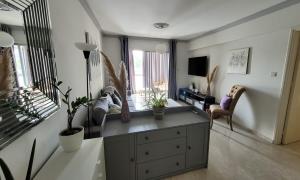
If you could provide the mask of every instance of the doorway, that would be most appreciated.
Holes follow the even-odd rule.
[[[295,53],[295,59],[292,77],[287,107],[284,125],[282,140],[282,144],[288,144],[300,141],[300,44],[300,31],[298,31],[294,33],[294,38],[293,40],[297,46],[291,53]]]

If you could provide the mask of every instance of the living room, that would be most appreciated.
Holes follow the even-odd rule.
[[[14,43],[7,47],[1,39],[1,54],[8,48],[14,47],[14,52],[21,51],[24,45],[29,49],[29,70],[34,77],[22,80],[17,76],[13,92],[22,86],[36,86],[54,105],[52,111],[45,118],[35,117],[28,127],[7,125],[6,112],[0,108],[1,148],[0,157],[8,167],[14,179],[24,179],[29,171],[29,179],[117,179],[206,179],[297,179],[299,175],[300,156],[298,112],[298,62],[300,21],[299,16],[300,5],[298,0],[239,1],[235,0],[226,2],[220,1],[136,1],[81,0],[75,1],[37,0],[34,10],[30,11],[32,0],[2,0],[1,4],[0,17],[1,31],[13,37]],[[125,69],[134,77],[127,76],[130,88],[126,89],[125,97],[131,99],[133,104],[128,103],[130,109],[128,118],[123,113],[122,104],[117,115],[93,113],[95,104],[89,104],[85,98],[78,100],[84,105],[76,110],[76,114],[65,113],[69,108],[62,99],[76,101],[75,97],[85,97],[96,99],[101,91],[105,91],[110,86],[117,87],[109,70],[109,60],[113,66],[120,81],[124,82],[118,73]],[[85,138],[76,150],[68,153],[63,151],[60,134],[68,127],[70,116],[72,127],[84,126]],[[157,89],[168,97],[163,120],[155,120],[151,108],[145,106],[152,94],[152,89]],[[214,111],[209,105],[219,105],[230,92],[232,87],[242,87],[243,89],[231,111]],[[204,58],[207,66],[206,75],[192,75],[191,68],[192,58]],[[241,69],[230,69],[230,62],[234,53],[246,53],[246,65]],[[202,142],[202,151],[196,151],[192,156],[187,153],[194,149],[189,143],[189,138]],[[38,115],[14,104],[13,108],[16,119],[21,110],[26,117]],[[157,67],[162,70],[158,72],[151,66],[144,65],[154,55],[161,63]],[[204,108],[197,108],[198,98],[208,102],[206,97],[212,97],[212,101]],[[154,80],[144,83],[151,76],[145,76],[146,72],[165,74]],[[57,82],[41,82],[43,74],[55,76]],[[0,179],[7,179],[7,172],[1,164]],[[14,12],[19,21],[14,21],[7,16],[7,12]],[[35,31],[31,25],[40,23],[45,29]],[[42,68],[40,58],[45,59],[42,54],[46,54],[49,59]],[[135,68],[133,73],[125,59],[131,59]],[[92,127],[94,115],[101,119],[99,124]],[[202,159],[200,164],[193,165],[191,157]],[[211,75],[212,79],[208,93],[207,75]],[[12,33],[8,33],[4,27],[12,24]],[[23,36],[16,36],[17,32],[22,25]],[[44,53],[29,48],[44,47]],[[169,134],[173,128],[179,137],[174,137]],[[1,92],[10,97],[12,93],[8,93],[1,86]],[[0,72],[4,72],[3,65],[0,58]],[[222,119],[212,114],[221,112]],[[174,144],[176,151],[168,149]],[[187,97],[192,99],[192,103],[186,102]],[[63,93],[57,96],[58,91],[57,86]],[[65,97],[68,87],[72,90]],[[90,136],[94,131],[98,135],[94,137]],[[130,153],[130,159],[123,156]],[[124,93],[120,93],[122,103]],[[174,169],[169,163],[174,161]],[[84,56],[88,50],[89,57]],[[169,63],[163,64],[166,58]],[[34,158],[30,161],[32,153]],[[55,71],[51,70],[52,64]]]

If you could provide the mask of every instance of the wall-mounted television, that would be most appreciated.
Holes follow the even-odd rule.
[[[207,56],[204,56],[200,57],[195,57],[189,58],[188,70],[188,74],[190,75],[199,76],[205,77],[207,75],[208,67],[208,58]]]

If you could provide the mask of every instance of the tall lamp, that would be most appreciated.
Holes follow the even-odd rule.
[[[90,99],[90,92],[89,87],[90,89],[89,70],[89,60],[90,52],[96,49],[97,47],[97,45],[85,43],[78,42],[74,44],[79,50],[83,51],[84,57],[86,60],[86,82],[87,98]],[[88,109],[87,113],[88,119],[88,137],[90,137],[90,113],[89,106],[88,104]]]
[[[12,36],[9,34],[3,31],[0,31],[0,47],[1,47],[5,48],[10,47],[14,44],[14,40]]]

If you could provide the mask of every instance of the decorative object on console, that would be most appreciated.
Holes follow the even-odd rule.
[[[34,140],[31,151],[29,162],[28,166],[25,180],[31,180],[31,175],[33,163],[35,151],[36,143],[36,139],[34,139]],[[14,180],[14,178],[9,168],[3,159],[0,158],[0,166],[2,170],[4,176],[6,180]]]
[[[189,85],[189,88],[192,92],[194,87],[193,84],[195,83],[193,83]]]
[[[97,46],[93,44],[77,42],[75,45],[78,49],[83,51],[84,57],[86,60],[86,77],[87,83],[86,81],[87,96],[86,96],[89,100],[91,97],[90,90],[90,83],[91,75],[89,58],[91,53],[91,51],[95,50],[97,47]],[[90,127],[90,110],[88,105],[87,108],[88,127]],[[90,128],[88,128],[88,135],[90,138]],[[86,33],[86,35],[85,33],[86,39],[88,34]],[[87,38],[86,41],[87,42],[88,42]]]
[[[90,104],[91,100],[85,96],[83,97],[77,97],[75,101],[70,102],[70,94],[72,90],[69,86],[68,89],[65,93],[61,90],[59,86],[62,84],[62,81],[58,81],[60,82],[56,82],[52,85],[62,94],[62,102],[66,104],[67,106],[68,121],[67,126],[68,124],[67,129],[64,130],[60,132],[59,137],[61,145],[63,148],[65,152],[71,152],[76,150],[80,148],[82,141],[84,137],[84,128],[82,127],[73,127],[72,124],[75,115],[78,109],[82,106],[87,106]]]
[[[128,122],[130,119],[129,108],[127,100],[127,84],[128,86],[127,79],[127,73],[124,62],[122,60],[120,67],[121,67],[120,70],[119,77],[117,77],[115,70],[109,58],[102,52],[101,53],[104,58],[104,62],[106,66],[111,79],[118,92],[120,93],[121,97],[122,104],[121,113],[121,120],[124,122]]]
[[[165,108],[167,104],[167,100],[164,93],[160,95],[153,90],[152,89],[152,93],[150,95],[149,100],[146,101],[146,104],[147,106],[152,108],[153,110],[154,118],[157,120],[162,120],[164,116]]]
[[[227,73],[240,74],[247,74],[247,70],[249,55],[250,48],[244,48],[242,49],[232,50],[230,53],[229,61],[228,66]]]
[[[207,90],[206,94],[209,96],[211,96],[211,84],[213,81],[215,77],[217,70],[218,66],[215,66],[213,70],[210,74],[207,75]]]

